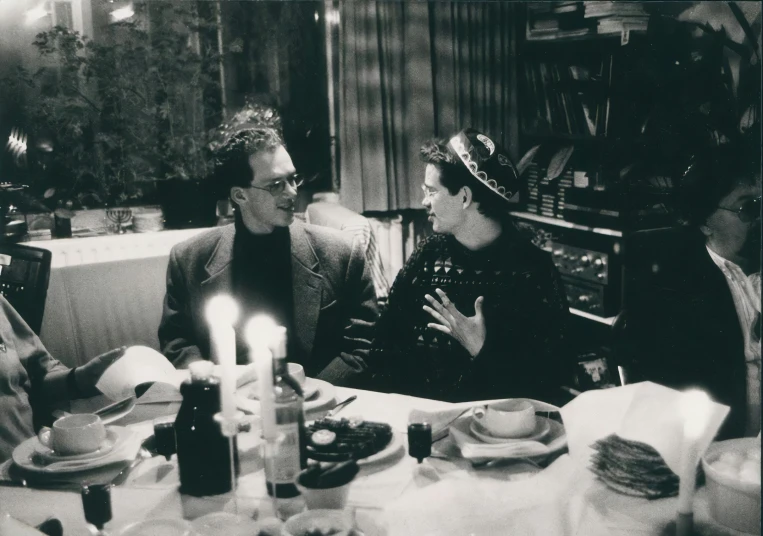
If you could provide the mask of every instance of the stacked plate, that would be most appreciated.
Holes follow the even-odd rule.
[[[159,210],[148,210],[138,212],[134,212],[132,220],[133,231],[139,233],[161,231],[164,227],[163,213]]]
[[[652,499],[673,496],[678,493],[679,478],[667,465],[659,453],[652,447],[643,443],[623,439],[615,434],[596,441],[592,446],[595,452],[591,459],[592,463],[591,470],[609,487],[624,494]]]

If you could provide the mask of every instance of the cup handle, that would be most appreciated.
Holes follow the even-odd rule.
[[[486,414],[486,409],[483,407],[477,407],[473,409],[472,414],[475,419],[479,420],[483,419]]]
[[[41,444],[49,448],[52,448],[50,443],[51,433],[51,429],[48,427],[42,427],[38,433],[38,439]]]

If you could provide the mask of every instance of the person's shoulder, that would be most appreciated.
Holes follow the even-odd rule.
[[[222,226],[209,229],[178,243],[172,248],[175,256],[182,259],[193,257],[197,255],[206,255],[212,253],[221,239],[228,234],[232,235],[235,233],[233,224]]]
[[[292,227],[292,233],[303,233],[307,235],[312,245],[316,248],[322,250],[327,250],[350,251],[352,247],[352,235],[348,232],[332,228],[307,223],[297,222],[293,222]]]

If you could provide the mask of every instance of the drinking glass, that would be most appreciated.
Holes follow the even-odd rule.
[[[107,483],[105,484],[86,484],[81,487],[81,495],[85,517],[86,521],[97,528],[101,532],[105,524],[112,519],[111,497],[110,493],[111,489],[111,485]]]
[[[164,416],[153,420],[154,436],[154,449],[159,455],[163,455],[169,462],[172,456],[177,452],[177,448],[174,424],[175,416]]]
[[[410,423],[408,426],[408,451],[410,456],[416,458],[418,463],[422,463],[423,460],[431,455],[432,435],[431,424],[424,422],[420,423]]]

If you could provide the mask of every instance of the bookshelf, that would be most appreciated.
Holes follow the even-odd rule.
[[[545,217],[571,221],[595,227],[608,227],[623,230],[664,223],[668,210],[657,201],[652,212],[639,209],[634,220],[629,209],[629,187],[622,179],[629,163],[651,141],[641,133],[652,104],[641,89],[648,79],[649,62],[653,54],[646,32],[648,19],[642,3],[626,2],[529,2],[520,25],[518,110],[521,154],[537,144],[542,147],[527,173],[527,189],[523,196],[525,211]],[[561,177],[549,181],[545,174],[552,154],[560,148],[570,145],[575,149]]]

